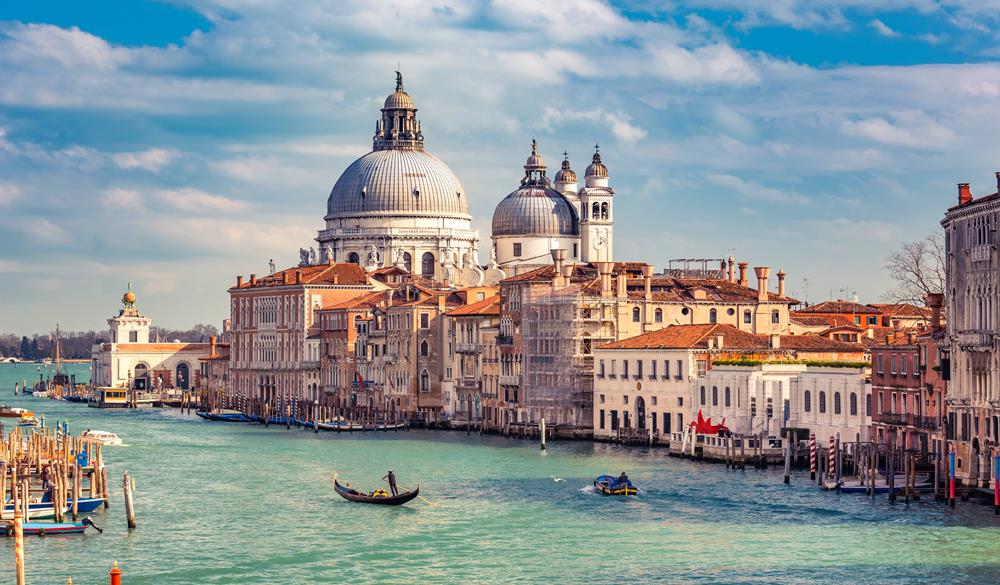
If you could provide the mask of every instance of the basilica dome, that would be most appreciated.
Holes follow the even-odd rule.
[[[525,175],[520,188],[507,195],[496,207],[492,221],[492,233],[494,237],[505,236],[536,236],[555,237],[580,235],[575,208],[563,195],[553,189],[549,180],[545,174],[546,167],[543,158],[537,152],[537,147],[533,140],[531,155],[526,162]]]
[[[381,216],[391,217],[408,216],[432,216],[471,219],[466,193],[459,180],[444,162],[422,149],[383,149],[370,152],[353,162],[342,174],[335,184],[328,199],[326,218]]]

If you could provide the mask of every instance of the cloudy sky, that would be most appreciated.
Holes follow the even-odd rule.
[[[228,317],[226,288],[238,274],[265,273],[268,259],[290,266],[320,227],[329,189],[347,164],[368,150],[380,103],[393,87],[397,63],[420,111],[428,149],[448,163],[465,185],[485,245],[494,205],[518,184],[532,137],[553,166],[564,149],[581,172],[598,141],[617,191],[616,252],[620,259],[649,261],[661,268],[673,257],[736,257],[788,271],[790,293],[814,301],[853,294],[874,302],[889,286],[882,260],[898,243],[927,235],[956,198],[955,182],[970,181],[977,195],[993,192],[1000,158],[999,0],[684,0],[604,2],[597,0],[427,0],[88,2],[4,2],[0,17],[0,330],[19,332],[103,328],[128,280],[133,281],[141,309],[163,327],[185,327]]]

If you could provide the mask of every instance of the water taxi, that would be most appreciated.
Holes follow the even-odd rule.
[[[102,408],[128,408],[128,389],[104,387],[95,389],[94,397],[88,404],[89,407]]]
[[[0,418],[16,418],[33,417],[35,413],[23,408],[12,407],[5,405],[0,405]]]
[[[98,430],[86,430],[81,436],[86,440],[104,445],[122,445],[122,439],[117,436],[116,434],[111,432]]]

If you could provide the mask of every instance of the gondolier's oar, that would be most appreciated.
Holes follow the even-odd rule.
[[[438,505],[428,500],[422,496],[421,497],[418,493],[417,498],[421,500],[429,505]],[[399,487],[402,487],[405,492],[413,491],[405,486],[400,485]]]

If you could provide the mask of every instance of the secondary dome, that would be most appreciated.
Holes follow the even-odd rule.
[[[561,168],[556,174],[554,179],[556,182],[569,183],[577,183],[577,176],[571,167],[568,158],[568,153],[564,151],[564,159],[562,162]]]
[[[326,218],[372,216],[442,216],[471,219],[465,190],[456,176],[444,162],[424,150],[405,150],[388,149],[372,151],[353,162],[342,174],[335,184],[328,198]]]
[[[553,189],[547,177],[544,159],[537,153],[537,145],[532,140],[532,152],[525,166],[525,177],[521,183],[521,187],[508,195],[497,205],[492,220],[492,233],[494,237],[503,236],[543,236],[554,237],[580,235],[574,206],[558,192]]]

